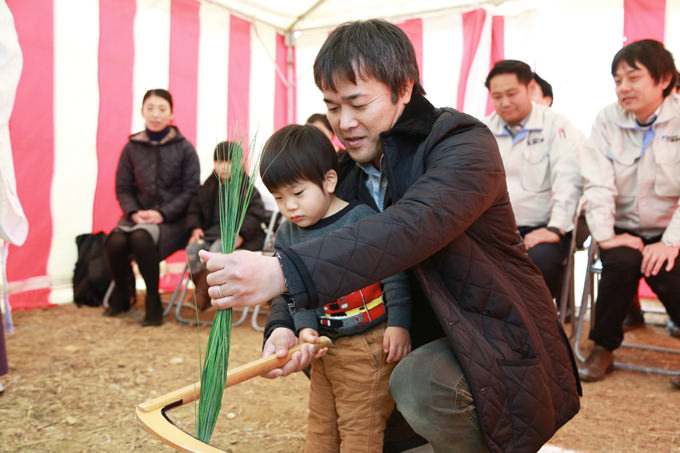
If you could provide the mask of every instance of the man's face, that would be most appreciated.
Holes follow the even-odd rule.
[[[657,84],[646,67],[640,63],[636,62],[638,69],[634,68],[623,60],[618,66],[614,75],[614,79],[616,86],[616,92],[619,104],[626,111],[634,114],[640,121],[645,122],[654,112],[663,101],[663,91],[670,81],[669,76],[663,77]]]
[[[496,111],[503,120],[511,125],[516,125],[530,113],[532,108],[531,99],[528,86],[519,82],[517,75],[513,73],[496,75],[489,81],[489,91]]]
[[[335,133],[353,160],[360,163],[367,163],[372,162],[376,168],[380,168],[380,157],[382,153],[379,138],[379,134],[392,128],[403,111],[406,104],[411,100],[412,83],[405,88],[395,103],[392,102],[390,89],[387,85],[371,77],[363,79],[357,75],[355,84],[346,80],[335,80],[336,92],[327,87],[322,91],[328,111],[327,116]]]

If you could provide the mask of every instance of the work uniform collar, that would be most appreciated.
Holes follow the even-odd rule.
[[[492,133],[496,136],[508,135],[515,138],[519,132],[523,130],[528,131],[539,131],[543,129],[543,126],[541,116],[540,107],[532,101],[532,107],[530,113],[515,126],[508,125],[497,112],[495,112],[490,123],[489,127]],[[509,129],[516,128],[519,124],[520,127],[513,136]]]
[[[617,126],[624,129],[642,130],[665,123],[678,116],[678,110],[680,107],[680,100],[676,95],[672,94],[665,98],[661,104],[654,113],[644,124],[640,124],[637,120],[636,116],[631,112],[626,111],[617,103],[617,113],[614,121]]]

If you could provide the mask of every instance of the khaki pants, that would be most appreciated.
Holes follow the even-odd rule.
[[[382,452],[383,438],[386,422],[394,407],[394,402],[388,392],[389,379],[395,363],[388,364],[382,346],[385,324],[382,324],[363,334],[336,339],[326,356],[312,363],[311,376],[308,426],[305,447],[305,453],[326,453],[341,452],[350,453],[369,452]]]

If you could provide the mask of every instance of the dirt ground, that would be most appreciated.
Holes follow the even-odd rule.
[[[210,329],[179,323],[171,313],[160,328],[142,328],[139,302],[130,313],[118,318],[101,317],[102,308],[77,307],[71,304],[39,310],[14,312],[15,333],[6,337],[11,372],[1,379],[7,389],[0,399],[0,452],[34,451],[69,452],[173,451],[142,427],[135,417],[136,404],[198,381],[199,340],[204,350]],[[601,383],[584,384],[581,412],[554,436],[549,445],[569,450],[596,452],[661,452],[680,451],[680,392],[669,385],[667,376],[618,370]],[[256,378],[226,390],[220,415],[211,444],[228,452],[296,452],[302,450],[306,423],[307,379],[300,374],[277,380]],[[254,330],[248,321],[232,331],[230,367],[258,359],[262,334]],[[649,327],[629,333],[626,341],[646,341],[670,347],[680,347],[680,340],[669,338],[661,327]],[[680,369],[680,354],[669,360],[652,353],[620,349],[616,357],[621,360],[643,357],[647,363]],[[193,432],[194,404],[189,404],[169,414],[187,431]]]

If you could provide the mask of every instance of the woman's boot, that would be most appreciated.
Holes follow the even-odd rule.
[[[162,324],[163,312],[163,308],[161,302],[159,292],[153,293],[147,293],[145,303],[146,301],[146,312],[144,320],[142,324],[144,326],[159,326]]]

